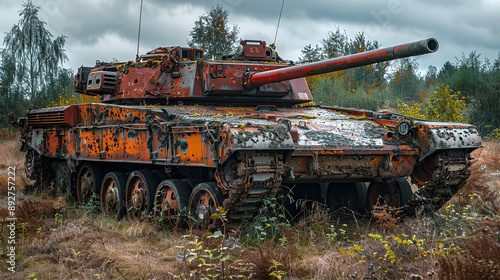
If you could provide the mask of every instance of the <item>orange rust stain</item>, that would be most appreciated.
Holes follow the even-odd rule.
[[[100,152],[98,140],[100,138],[96,137],[94,130],[87,129],[80,131],[80,153],[82,158],[97,159],[99,158],[99,150]]]
[[[216,166],[214,159],[215,158],[210,149],[210,143],[203,134],[204,128],[196,127],[182,127],[173,129],[174,145],[174,153],[179,159],[179,164],[186,165],[201,166],[199,165],[214,167]]]
[[[75,134],[71,131],[65,131],[65,133],[62,140],[63,145],[62,147],[63,151],[61,152],[65,155],[69,155],[71,156],[75,155],[76,151],[75,142],[76,144],[75,138]]]
[[[300,165],[303,166],[307,166],[308,162],[309,162],[309,158],[307,157],[300,157],[299,160]]]
[[[124,155],[125,149],[124,145],[123,130],[120,128],[112,127],[114,128],[109,128],[103,131],[103,148],[106,153],[106,159],[115,160],[124,160]]]
[[[57,136],[57,134],[55,130],[47,130],[46,133],[45,139],[44,141],[45,145],[44,149],[48,155],[52,156],[56,156],[58,154],[59,140]]]
[[[385,156],[379,156],[375,157],[372,161],[371,159],[372,166],[373,164],[374,166],[378,165],[383,158]]]

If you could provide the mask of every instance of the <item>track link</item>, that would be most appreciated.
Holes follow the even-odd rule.
[[[223,205],[226,211],[226,218],[229,220],[239,220],[252,217],[257,212],[263,203],[263,199],[267,198],[271,199],[275,198],[278,188],[281,184],[284,167],[282,154],[278,153],[243,153],[238,156],[237,176],[231,185],[233,187],[227,192],[228,197],[224,200]]]
[[[470,175],[468,168],[471,164],[471,158],[469,153],[465,153],[460,150],[445,150],[440,152],[435,156],[432,168],[428,171],[432,171],[432,180],[425,183],[419,190],[415,192],[409,206],[405,212],[409,212],[412,213],[423,206],[424,211],[429,214],[438,210],[458,192],[465,184]]]

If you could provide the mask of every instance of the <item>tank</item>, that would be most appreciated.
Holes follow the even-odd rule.
[[[104,215],[137,219],[147,214],[170,220],[187,219],[206,225],[219,214],[234,222],[253,217],[262,206],[265,199],[274,200],[280,191],[297,200],[313,201],[327,205],[332,211],[345,208],[361,212],[378,204],[405,209],[410,212],[419,207],[431,212],[439,208],[463,186],[469,176],[470,152],[482,145],[476,128],[470,124],[437,122],[413,118],[394,113],[380,113],[367,110],[314,105],[305,77],[401,58],[436,52],[439,42],[432,38],[415,42],[302,65],[294,65],[284,60],[263,41],[242,40],[242,52],[225,56],[220,60],[212,61],[203,59],[203,50],[178,46],[157,48],[132,61],[117,63],[96,62],[94,67],[80,67],[75,77],[75,91],[83,94],[100,96],[102,102],[31,110],[14,124],[21,127],[22,151],[26,152],[26,174],[39,181],[44,189],[52,185],[61,192],[83,204],[92,199],[99,201]]]

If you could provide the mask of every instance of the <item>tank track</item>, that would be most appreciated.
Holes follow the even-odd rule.
[[[239,162],[238,167],[237,177],[233,184],[233,188],[228,191],[228,196],[223,203],[224,208],[227,212],[225,217],[230,221],[240,220],[253,217],[262,205],[264,198],[275,199],[278,188],[282,182],[282,178],[284,170],[283,159],[283,155],[279,153],[261,153],[257,154],[245,153],[238,157]]]
[[[227,197],[223,203],[226,213],[226,220],[235,221],[253,217],[262,205],[263,198],[274,199],[281,183],[284,170],[283,157],[280,153],[262,153],[258,154],[246,153],[239,156],[237,177],[232,184],[233,188],[227,191]],[[438,210],[458,192],[465,184],[470,175],[468,168],[471,163],[470,154],[462,151],[445,150],[437,153],[431,167],[432,179],[413,194],[411,202],[404,209],[404,214],[411,215],[423,208],[425,212],[430,214]]]
[[[470,175],[468,168],[471,164],[471,159],[470,154],[459,150],[444,150],[437,154],[434,161],[435,167],[432,172],[432,180],[428,182],[414,193],[412,199],[405,212],[411,214],[423,207],[425,213],[431,214],[439,209],[457,193],[465,184]]]

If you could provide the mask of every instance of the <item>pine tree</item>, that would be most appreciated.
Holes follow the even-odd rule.
[[[301,51],[302,55],[299,59],[299,63],[305,63],[319,61],[323,59],[324,59],[324,55],[323,55],[321,47],[317,45],[314,47],[310,44],[305,46],[304,47]]]

